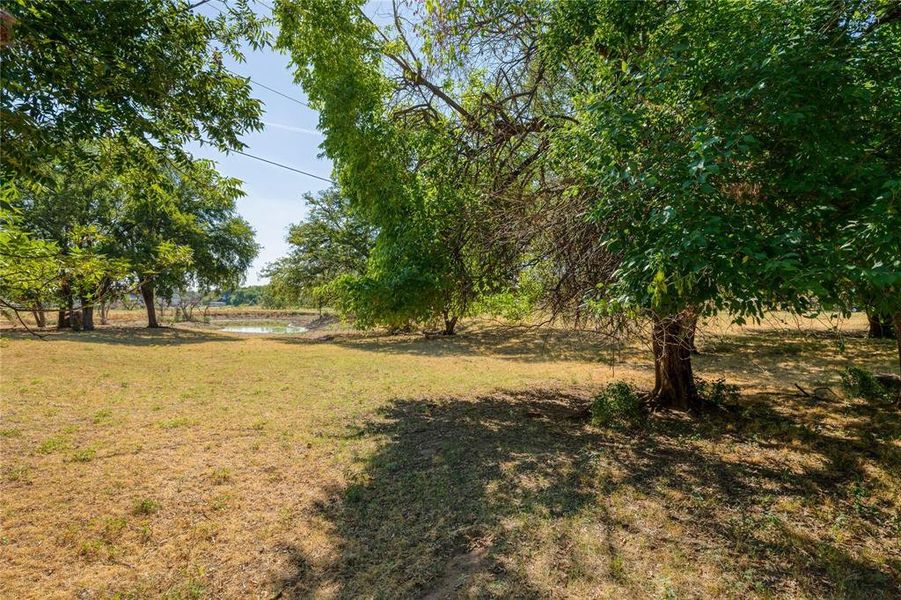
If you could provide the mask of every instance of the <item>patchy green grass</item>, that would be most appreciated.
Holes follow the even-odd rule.
[[[2,520],[0,587],[10,597],[220,598],[224,597],[341,598],[373,597],[892,598],[900,594],[901,419],[887,403],[845,397],[839,375],[850,364],[882,371],[896,370],[892,342],[865,340],[860,319],[846,325],[842,336],[818,324],[773,322],[742,329],[713,325],[701,336],[697,375],[740,386],[741,397],[709,416],[654,415],[638,429],[593,427],[584,416],[593,396],[614,378],[647,389],[653,374],[644,346],[611,347],[597,338],[558,331],[473,327],[452,338],[340,335],[325,341],[314,335],[246,338],[203,331],[108,328],[89,333],[52,333],[43,341],[8,332],[3,339]],[[821,401],[798,394],[795,383],[808,390],[827,385],[835,394]]]

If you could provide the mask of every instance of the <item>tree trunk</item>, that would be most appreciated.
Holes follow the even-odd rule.
[[[691,360],[690,337],[693,313],[689,311],[683,311],[677,315],[654,316],[652,340],[655,363],[655,385],[652,395],[652,400],[657,407],[681,410],[686,410],[697,407],[700,402],[694,380]]]
[[[443,315],[445,327],[443,334],[449,336],[455,334],[455,327],[459,317],[455,316],[451,317],[446,311]]]
[[[109,321],[109,316],[110,304],[107,300],[100,304],[100,317],[101,325],[107,325]]]
[[[895,312],[893,315],[893,320],[898,352],[899,368],[901,368],[901,312]],[[901,387],[899,387],[896,402],[901,407]]]
[[[32,311],[37,327],[43,329],[46,325],[46,316],[44,312],[42,302],[35,302],[35,310]]]
[[[86,331],[90,331],[95,329],[93,314],[94,312],[94,308],[90,301],[83,297],[80,298],[82,318],[82,328]]]
[[[885,315],[881,315],[877,313],[868,312],[867,315],[869,328],[868,329],[868,337],[876,339],[893,339],[895,335],[892,324],[892,319]]]
[[[691,316],[687,317],[688,323],[687,327],[688,329],[687,341],[690,354],[694,354],[695,355],[700,354],[695,343],[698,320],[698,315],[694,312]]]
[[[57,323],[56,329],[72,328],[71,310],[72,302],[71,293],[68,284],[64,282],[61,286],[61,295],[63,299],[63,307],[58,310]]]
[[[82,317],[81,312],[75,310],[74,301],[74,297],[72,293],[69,293],[67,297],[67,310],[69,317],[70,325],[74,331],[82,331]]]
[[[140,286],[140,289],[147,313],[148,321],[148,328],[158,328],[160,326],[157,320],[154,294],[154,290],[152,282],[146,282]]]

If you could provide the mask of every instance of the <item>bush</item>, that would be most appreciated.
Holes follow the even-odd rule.
[[[869,401],[887,399],[890,394],[889,390],[880,383],[872,372],[862,368],[852,366],[845,369],[841,374],[842,387],[851,397],[861,398]]]
[[[590,410],[592,417],[591,421],[593,425],[604,427],[619,427],[623,426],[632,427],[643,424],[646,419],[646,412],[639,396],[631,386],[623,382],[615,382],[607,385],[603,392],[594,397]]]
[[[739,395],[739,386],[726,383],[725,378],[720,378],[713,381],[709,381],[698,378],[696,381],[696,388],[700,397],[708,402],[718,406],[736,402]]]

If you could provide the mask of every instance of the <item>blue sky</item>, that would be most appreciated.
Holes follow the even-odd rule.
[[[246,196],[237,203],[240,213],[256,230],[258,243],[262,246],[259,256],[247,273],[247,284],[261,283],[259,272],[266,264],[284,255],[289,249],[284,239],[289,225],[303,219],[308,211],[301,196],[307,192],[315,192],[328,187],[327,183],[237,154],[225,155],[209,147],[196,145],[188,146],[195,157],[215,160],[222,175],[242,179]],[[252,83],[255,97],[263,101],[265,129],[244,137],[246,152],[325,177],[331,174],[331,161],[319,157],[322,137],[316,129],[319,117],[315,111]],[[299,100],[306,100],[303,92],[294,82],[288,67],[288,58],[271,49],[258,52],[247,50],[244,64],[226,60],[226,66],[233,71]],[[222,5],[214,2],[197,9],[205,14],[216,15],[215,5]],[[267,8],[258,5],[260,14],[270,14]]]

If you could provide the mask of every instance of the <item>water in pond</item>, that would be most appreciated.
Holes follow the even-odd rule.
[[[251,326],[228,326],[221,329],[224,332],[240,333],[259,334],[288,334],[303,333],[309,330],[305,327],[292,325],[253,325]]]

